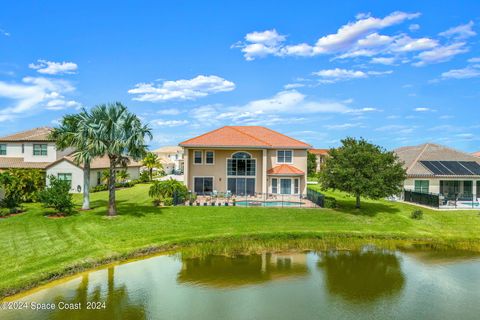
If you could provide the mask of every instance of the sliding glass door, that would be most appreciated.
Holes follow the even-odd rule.
[[[194,180],[194,191],[196,194],[203,195],[211,193],[213,190],[213,177],[195,177]]]
[[[291,194],[291,188],[292,180],[288,178],[289,179],[280,179],[280,193],[283,194]]]
[[[242,196],[245,195],[254,195],[255,193],[255,179],[253,178],[228,178],[228,183],[227,187],[229,191],[233,194]]]

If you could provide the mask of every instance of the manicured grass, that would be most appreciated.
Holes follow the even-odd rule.
[[[418,207],[384,201],[363,201],[363,208],[359,210],[354,209],[354,199],[339,193],[328,193],[337,198],[340,208],[335,210],[325,209],[211,207],[184,207],[154,208],[148,196],[148,185],[138,185],[133,188],[121,190],[117,193],[119,216],[112,219],[105,217],[107,201],[107,192],[92,193],[92,211],[79,213],[67,218],[55,219],[44,217],[47,211],[38,204],[26,204],[27,211],[23,214],[0,220],[0,251],[2,255],[0,261],[0,296],[12,293],[19,289],[26,288],[46,280],[109,260],[125,258],[135,252],[145,252],[185,245],[206,240],[221,239],[239,243],[247,239],[267,240],[310,239],[314,238],[333,239],[333,243],[370,242],[374,239],[413,241],[450,245],[455,247],[480,251],[480,216],[478,211],[453,211],[443,212],[424,209],[424,220],[414,220],[410,218],[411,211]],[[80,204],[80,196],[76,196],[76,201]]]

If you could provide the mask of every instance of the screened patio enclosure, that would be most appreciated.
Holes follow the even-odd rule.
[[[444,197],[448,199],[468,200],[472,200],[480,197],[480,181],[468,180],[440,180],[440,194]]]

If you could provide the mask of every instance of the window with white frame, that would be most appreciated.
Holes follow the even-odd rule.
[[[47,148],[48,148],[47,144],[33,144],[33,155],[36,156],[47,156]]]
[[[194,151],[194,164],[202,164],[202,151]]]
[[[214,164],[214,152],[212,151],[206,151],[205,154],[205,163],[208,164]]]
[[[7,145],[5,144],[0,144],[0,155],[6,155],[7,153]]]
[[[278,182],[277,178],[272,178],[272,192],[273,194],[277,194],[278,192]]]
[[[293,161],[293,157],[292,150],[278,150],[277,153],[277,163],[292,163]]]
[[[297,178],[295,179],[294,180],[294,194],[299,194],[299,179]]]

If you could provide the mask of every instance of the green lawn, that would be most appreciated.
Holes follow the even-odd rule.
[[[244,237],[259,239],[280,237],[286,238],[344,237],[421,240],[437,243],[457,243],[480,251],[480,216],[478,211],[455,211],[443,212],[424,209],[424,220],[412,220],[409,216],[414,207],[409,205],[384,201],[363,201],[363,208],[359,210],[354,209],[354,200],[339,193],[328,193],[338,198],[340,208],[336,210],[323,209],[211,207],[186,207],[154,208],[147,195],[148,185],[138,185],[133,188],[121,190],[117,193],[119,216],[113,219],[105,218],[107,192],[92,194],[92,206],[96,209],[66,218],[54,219],[45,217],[45,210],[38,204],[26,204],[27,211],[23,214],[0,220],[0,231],[1,235],[0,250],[2,254],[0,261],[0,296],[60,275],[93,265],[97,262],[124,257],[133,252],[150,248],[157,249],[174,244],[183,244],[208,239],[222,238],[237,239]],[[80,195],[75,200],[80,204]]]

